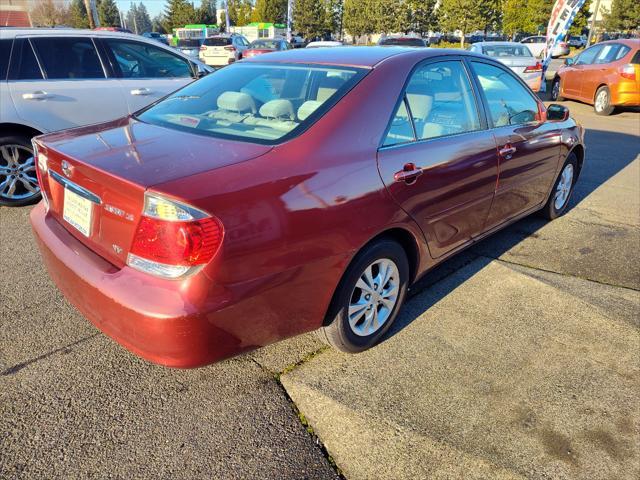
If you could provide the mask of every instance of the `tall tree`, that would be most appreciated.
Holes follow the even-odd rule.
[[[502,19],[503,31],[513,37],[516,33],[530,33],[545,32],[550,16],[554,0],[503,0],[503,14]]]
[[[200,6],[196,12],[197,19],[196,23],[206,24],[208,25],[217,23],[217,15],[216,4],[215,0],[202,0]]]
[[[629,32],[640,28],[640,3],[636,0],[613,0],[611,7],[611,12],[604,15],[604,23],[607,30],[614,31],[620,31]]]
[[[69,12],[70,26],[77,28],[89,28],[89,19],[88,19],[86,7],[83,0],[72,0],[69,6]]]
[[[196,11],[192,4],[186,0],[167,0],[167,4],[165,9],[164,16],[165,20],[164,27],[167,32],[171,32],[173,28],[179,28],[184,26],[184,25],[193,23],[196,18]]]
[[[71,23],[71,19],[66,4],[60,4],[56,3],[52,0],[39,0],[30,11],[30,16],[34,26],[50,26],[63,25]]]
[[[162,34],[166,34],[167,33],[164,27],[164,17],[160,14],[158,14],[152,18],[152,31],[157,32]]]
[[[308,39],[320,37],[326,32],[325,12],[322,2],[315,0],[298,0],[295,2],[293,18],[295,30]]]
[[[591,15],[590,11],[591,4],[591,0],[586,0],[585,2],[574,18],[573,22],[569,30],[569,34],[574,35],[582,35],[588,27]]]
[[[240,26],[244,26],[251,22],[251,15],[253,7],[251,0],[226,0],[227,13],[231,25]]]
[[[97,5],[98,13],[101,26],[111,26],[115,27],[120,26],[120,22],[119,11],[117,6],[115,0],[100,0]]]
[[[438,20],[436,8],[437,0],[405,0],[404,4],[407,11],[407,18],[408,22],[406,26],[403,30],[409,32],[414,32],[423,36],[436,29]]]
[[[377,22],[374,17],[374,12],[373,5],[371,0],[344,0],[343,11],[343,29],[357,40],[357,38],[374,33]]]
[[[256,0],[251,17],[252,21],[259,22],[267,22],[281,24],[286,23],[288,0]]]
[[[445,31],[450,32],[459,30],[461,33],[461,48],[464,48],[465,34],[475,31],[484,27],[482,18],[480,14],[479,4],[477,0],[443,0],[439,8],[440,24]]]
[[[497,32],[502,30],[502,0],[478,0],[479,14],[484,25],[480,28],[484,31],[485,35],[490,32]]]

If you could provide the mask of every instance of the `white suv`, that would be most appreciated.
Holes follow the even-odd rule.
[[[236,34],[230,35],[220,35],[204,39],[202,46],[200,48],[199,56],[200,60],[208,65],[219,67],[227,65],[241,59],[245,50],[247,50],[250,44],[244,36]]]
[[[42,133],[117,119],[135,112],[211,71],[209,67],[153,40],[127,33],[68,29],[26,29],[0,28],[0,205],[17,206],[37,201],[40,197],[33,160],[31,138]]]

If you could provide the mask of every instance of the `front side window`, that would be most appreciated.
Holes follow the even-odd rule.
[[[473,69],[476,74],[488,104],[490,117],[495,127],[524,124],[536,121],[538,117],[538,104],[527,88],[525,88],[515,76],[508,71],[499,67],[478,62],[472,62]]]
[[[144,43],[126,40],[114,39],[107,39],[105,43],[115,58],[120,71],[120,76],[124,78],[180,78],[191,77],[193,73],[189,62],[161,48]]]
[[[586,50],[579,55],[574,65],[585,65],[592,64],[594,61],[601,48],[599,44]]]
[[[405,96],[410,116],[417,138],[421,140],[474,131],[481,128],[476,104],[467,73],[461,62],[457,61],[447,61],[428,64],[418,68],[413,74],[407,85]],[[388,134],[397,135],[396,130],[402,127],[402,118],[406,115],[401,104],[392,121],[392,128]],[[399,143],[390,137],[385,140],[384,145]],[[406,132],[400,135],[406,137]],[[394,123],[398,126],[394,130]]]
[[[365,75],[366,70],[355,68],[247,64],[240,63],[222,69],[178,91],[139,115],[141,121],[203,135],[272,144],[301,131],[320,116],[361,78]]]
[[[94,44],[91,38],[59,37],[55,38],[34,37],[31,41],[46,75],[48,79],[91,79],[106,78]]]

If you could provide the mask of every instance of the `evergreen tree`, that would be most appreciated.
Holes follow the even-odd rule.
[[[502,27],[502,0],[478,0],[479,12],[483,24],[481,28],[484,31],[485,35],[491,32],[501,31]]]
[[[164,18],[161,13],[152,18],[152,31],[157,32],[162,34],[166,34],[167,33],[164,27]]]
[[[186,0],[167,0],[167,5],[164,14],[164,27],[167,32],[171,32],[173,28],[179,28],[185,25],[193,23],[197,17],[196,12],[192,4]]]
[[[629,32],[640,28],[640,2],[637,0],[613,0],[611,7],[611,13],[605,14],[604,23],[608,31]]]
[[[574,18],[573,22],[569,30],[569,35],[581,35],[588,29],[588,25],[590,20],[591,14],[589,10],[591,5],[591,0],[586,0],[585,2]]]
[[[97,5],[97,9],[100,23],[101,27],[120,26],[119,11],[115,2],[115,0],[100,0]]]
[[[353,37],[355,42],[360,37],[374,33],[375,22],[373,16],[373,11],[370,0],[344,0],[343,11],[343,27],[345,31]]]
[[[237,26],[244,26],[251,22],[252,11],[253,7],[251,0],[227,0],[226,4],[227,8],[227,15],[229,16],[230,24]]]
[[[197,19],[196,23],[207,24],[207,25],[216,24],[217,22],[216,18],[217,16],[216,4],[215,0],[202,0],[200,7],[196,10]]]
[[[89,21],[85,4],[84,5],[84,0],[72,0],[69,6],[69,10],[70,26],[77,28],[89,28]]]
[[[547,27],[553,6],[554,0],[503,0],[503,8],[502,23],[504,32],[511,36],[517,33],[528,33],[532,34],[540,32],[546,32]]]
[[[435,30],[437,26],[437,12],[436,8],[437,0],[405,0],[405,7],[407,11],[407,24],[403,30],[409,32],[414,32],[423,36],[427,35],[429,31]]]
[[[251,17],[252,21],[259,22],[267,22],[281,24],[285,24],[287,16],[287,8],[288,0],[256,0]]]
[[[140,2],[138,5],[136,13],[136,19],[138,28],[138,32],[141,33],[148,32],[152,30],[152,22],[147,9],[144,3]]]
[[[294,8],[294,19],[295,30],[309,40],[320,37],[326,32],[325,11],[323,3],[318,0],[296,0]]]
[[[448,32],[453,32],[457,30],[461,31],[461,48],[464,48],[465,34],[475,31],[484,27],[483,20],[480,13],[480,9],[478,0],[443,0],[439,8],[440,23],[443,29]]]

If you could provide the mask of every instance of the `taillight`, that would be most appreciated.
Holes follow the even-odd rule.
[[[620,75],[624,78],[632,80],[635,80],[636,76],[635,68],[633,64],[626,64],[622,66],[621,66],[618,71],[619,71]]]
[[[533,66],[529,66],[525,68],[524,73],[529,73],[542,72],[542,64],[539,62],[538,62]]]
[[[236,47],[234,46],[225,46],[224,49],[228,51],[232,51],[234,52],[236,51]]]
[[[188,205],[165,198],[156,194],[146,193],[145,198],[145,206],[128,255],[127,264],[131,267],[156,276],[173,279],[192,273],[210,261],[217,253],[222,243],[223,235],[223,227],[220,221],[204,212]]]

